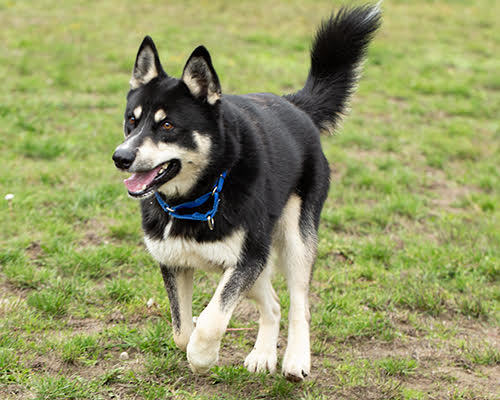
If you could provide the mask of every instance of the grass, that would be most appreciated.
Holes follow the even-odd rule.
[[[414,359],[394,358],[387,358],[379,360],[379,367],[382,372],[387,375],[392,376],[407,376],[412,374],[417,367],[417,363]]]
[[[418,1],[396,0],[384,3],[384,24],[369,51],[359,89],[352,101],[352,112],[336,135],[323,137],[323,146],[332,167],[332,186],[322,217],[318,257],[311,288],[313,373],[304,384],[291,384],[278,375],[248,374],[241,364],[253,345],[257,329],[254,310],[245,301],[238,309],[229,327],[246,329],[226,332],[219,363],[206,377],[193,376],[172,338],[168,302],[158,268],[143,248],[138,207],[127,197],[110,157],[119,140],[126,92],[136,51],[145,33],[155,38],[167,73],[178,76],[190,51],[202,41],[210,50],[225,93],[241,93],[257,91],[288,92],[301,88],[308,70],[308,47],[316,26],[335,4],[327,0],[276,2],[139,2],[113,0],[96,4],[42,0],[35,3],[6,1],[0,5],[3,47],[0,59],[3,98],[0,107],[0,154],[3,160],[0,186],[0,397],[8,399],[104,399],[108,398],[245,399],[265,398],[280,399],[494,399],[499,391],[500,184],[499,63],[500,42],[497,32],[498,3],[492,0]],[[195,275],[194,314],[198,315],[211,297],[218,277],[201,273]],[[283,310],[279,354],[285,348],[288,302],[283,277],[275,280]],[[9,192],[15,196],[10,202],[2,199]],[[127,360],[119,357],[126,350]]]
[[[68,297],[63,293],[56,289],[47,289],[43,290],[32,292],[27,299],[27,304],[32,307],[53,316],[61,316],[67,313],[67,305],[69,301]]]
[[[96,360],[99,355],[100,347],[96,337],[85,335],[80,335],[72,338],[62,344],[61,355],[62,360],[67,363],[75,363],[80,361],[85,362],[95,363]]]

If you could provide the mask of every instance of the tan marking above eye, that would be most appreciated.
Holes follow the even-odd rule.
[[[155,114],[154,117],[155,122],[157,123],[161,121],[166,118],[166,112],[162,109],[158,109]]]
[[[142,106],[137,106],[133,111],[133,112],[135,119],[139,119],[141,117],[142,113]]]

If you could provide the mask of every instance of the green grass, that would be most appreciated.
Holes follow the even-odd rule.
[[[90,397],[96,388],[96,385],[91,385],[79,379],[70,379],[63,376],[61,377],[54,377],[46,376],[39,379],[33,386],[35,394],[35,399],[40,400],[44,400],[49,399],[53,400],[60,399],[62,400],[71,399],[91,398]]]
[[[359,88],[351,103],[352,111],[336,135],[323,137],[323,146],[332,167],[332,186],[322,216],[318,256],[311,289],[313,373],[304,384],[291,384],[278,375],[248,373],[241,365],[255,338],[257,326],[245,304],[238,310],[229,327],[250,329],[226,332],[218,366],[205,377],[194,376],[172,338],[168,302],[158,268],[143,247],[138,206],[128,198],[110,156],[121,139],[123,109],[133,61],[144,34],[154,37],[167,73],[179,76],[188,54],[201,42],[209,48],[225,93],[264,91],[287,93],[301,88],[309,68],[308,47],[316,26],[337,5],[328,0],[164,2],[112,1],[96,3],[41,1],[33,2],[7,1],[0,3],[2,100],[0,106],[0,190],[0,399],[74,399],[136,398],[141,399],[333,399],[493,399],[498,394],[500,298],[500,121],[499,39],[496,18],[500,13],[499,3],[493,0],[425,1],[392,0],[384,4],[384,25],[370,48]],[[195,274],[194,315],[198,315],[212,296],[218,276]],[[279,352],[281,357],[286,343],[288,304],[285,281],[279,275],[275,281],[283,310]],[[2,199],[8,192],[16,195],[11,202]],[[125,350],[130,358],[119,359]]]
[[[59,316],[66,314],[67,310],[67,305],[69,301],[68,297],[63,293],[56,289],[49,289],[32,292],[27,299],[27,304],[32,307],[46,313],[50,315]]]
[[[379,360],[379,367],[382,372],[387,375],[392,376],[407,376],[412,374],[417,367],[417,362],[413,359],[395,358],[388,358]]]
[[[80,361],[93,364],[99,355],[100,347],[97,338],[85,335],[78,335],[63,343],[61,351],[61,359],[67,363],[76,363]]]

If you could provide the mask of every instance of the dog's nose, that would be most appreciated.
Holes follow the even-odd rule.
[[[136,152],[129,149],[122,149],[118,148],[114,153],[112,158],[115,163],[116,167],[120,169],[127,169],[131,166],[135,159],[136,153]]]

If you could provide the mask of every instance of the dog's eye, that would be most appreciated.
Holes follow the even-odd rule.
[[[136,120],[134,116],[130,116],[128,120],[128,121],[131,125],[135,125]]]
[[[174,128],[173,125],[168,122],[164,122],[161,127],[163,130],[167,130],[168,131]]]

